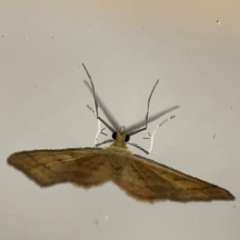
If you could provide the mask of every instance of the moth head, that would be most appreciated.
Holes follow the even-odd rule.
[[[112,136],[113,140],[121,141],[123,142],[127,142],[131,139],[130,138],[129,134],[126,133],[126,129],[125,126],[121,126],[118,132],[117,131],[113,132]]]

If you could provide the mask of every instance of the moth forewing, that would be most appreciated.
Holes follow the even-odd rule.
[[[50,186],[59,183],[70,182],[87,187],[99,184],[109,180],[108,174],[108,161],[106,161],[107,156],[103,153],[103,149],[99,148],[81,148],[77,149],[48,150],[41,150],[25,151],[16,153],[11,155],[8,159],[8,163],[24,173],[38,184],[41,186]]]
[[[162,199],[168,199],[176,201],[200,201],[223,200],[235,200],[234,196],[228,191],[220,187],[184,173],[154,161],[138,155],[133,155],[136,157],[132,163],[134,167],[136,172],[142,173],[141,176],[145,179],[144,182],[146,183],[145,187],[154,192],[155,196],[153,200]]]

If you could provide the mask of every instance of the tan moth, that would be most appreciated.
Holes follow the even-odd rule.
[[[38,150],[18,152],[11,155],[8,159],[8,163],[23,172],[40,186],[45,187],[60,183],[69,182],[82,187],[88,188],[92,186],[102,184],[107,181],[112,181],[127,193],[137,199],[151,202],[157,200],[168,200],[184,202],[193,201],[234,200],[234,196],[228,191],[215,185],[191,176],[141,156],[133,154],[127,147],[127,144],[131,144],[148,154],[152,148],[154,135],[156,130],[150,135],[151,145],[148,152],[136,144],[128,143],[131,136],[147,129],[148,123],[153,121],[171,111],[178,108],[178,105],[149,117],[149,111],[150,101],[158,80],[154,86],[148,99],[147,112],[145,119],[129,127],[120,126],[113,116],[107,110],[105,106],[97,94],[91,77],[83,63],[83,65],[90,81],[90,85],[86,80],[85,83],[93,94],[95,107],[95,111],[90,108],[95,115],[98,121],[98,132],[94,142],[96,146],[112,141],[111,145],[104,148],[82,148],[55,150]],[[101,131],[100,121],[112,132],[112,139],[110,139],[98,144],[98,136]],[[108,123],[101,118],[98,113],[98,106],[100,106],[110,123]],[[165,119],[162,123],[157,125],[157,128],[167,121]]]

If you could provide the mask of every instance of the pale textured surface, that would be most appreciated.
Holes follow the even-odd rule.
[[[0,45],[1,71],[0,104],[0,146],[1,150],[0,173],[0,239],[9,240],[25,240],[40,239],[61,240],[70,239],[111,240],[134,239],[197,240],[207,239],[216,240],[239,240],[240,160],[240,130],[239,126],[240,112],[239,98],[240,54],[239,42],[240,36],[240,2],[236,0],[232,1],[178,1],[101,1],[23,0],[21,1],[1,1],[0,8],[1,24]],[[121,124],[130,125],[144,117],[148,97],[152,87],[159,77],[160,81],[152,100],[150,114],[177,104],[182,107],[175,112],[176,118],[167,123],[157,132],[153,150],[149,158],[228,189],[237,199],[233,202],[216,201],[209,203],[190,203],[160,202],[152,204],[144,203],[129,197],[111,182],[87,190],[75,187],[70,184],[60,184],[50,188],[41,188],[11,167],[6,162],[7,157],[14,152],[35,149],[51,149],[93,147],[96,130],[96,121],[91,112],[86,108],[86,104],[93,106],[92,98],[82,81],[87,77],[81,65],[82,61],[86,64],[92,76],[99,94]],[[131,138],[130,140],[148,149],[149,142],[142,139],[147,133]],[[150,132],[154,129],[156,122],[149,126]],[[135,149],[131,148],[136,153],[143,155]],[[220,18],[220,26],[216,23]]]

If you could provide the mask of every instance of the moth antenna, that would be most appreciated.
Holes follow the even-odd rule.
[[[113,128],[117,131],[120,129],[120,124],[118,122],[111,113],[106,106],[99,96],[95,90],[95,94],[96,100],[97,102],[99,107],[100,107],[110,123]],[[84,82],[88,88],[91,93],[93,94],[93,90],[89,83],[88,82],[84,80]]]
[[[162,121],[161,123],[156,126],[150,138],[151,140],[150,147],[148,152],[150,153],[152,151],[154,139],[155,134],[159,127],[161,126],[169,120],[170,120],[176,117],[174,114],[173,116],[171,116],[168,118]]]
[[[100,145],[112,142],[114,141],[112,139],[108,139],[100,143],[96,144],[96,147],[100,146]]]
[[[138,130],[134,131],[130,133],[129,132],[129,136],[135,135],[136,134],[147,129],[148,121],[149,110],[151,98],[154,91],[156,87],[159,82],[159,80],[157,80],[152,90],[148,99],[147,110],[147,112],[145,118],[145,127],[142,128]]]
[[[98,104],[96,98],[95,88],[91,77],[87,69],[83,63],[82,64],[82,65],[91,83],[92,91],[94,99],[95,107],[96,111],[95,112],[97,119],[99,119],[111,132],[115,132],[115,130],[105,121],[99,116],[98,111]]]
[[[137,148],[145,153],[145,154],[149,154],[149,151],[146,150],[140,146],[134,143],[127,142],[127,144],[128,144]]]
[[[179,108],[181,106],[176,105],[172,107],[164,110],[149,117],[148,119],[148,123],[152,122],[161,117],[174,110]],[[130,134],[128,133],[131,133],[133,131],[138,129],[145,125],[145,119],[142,120],[132,125],[131,124],[128,128],[127,126],[126,133]]]

